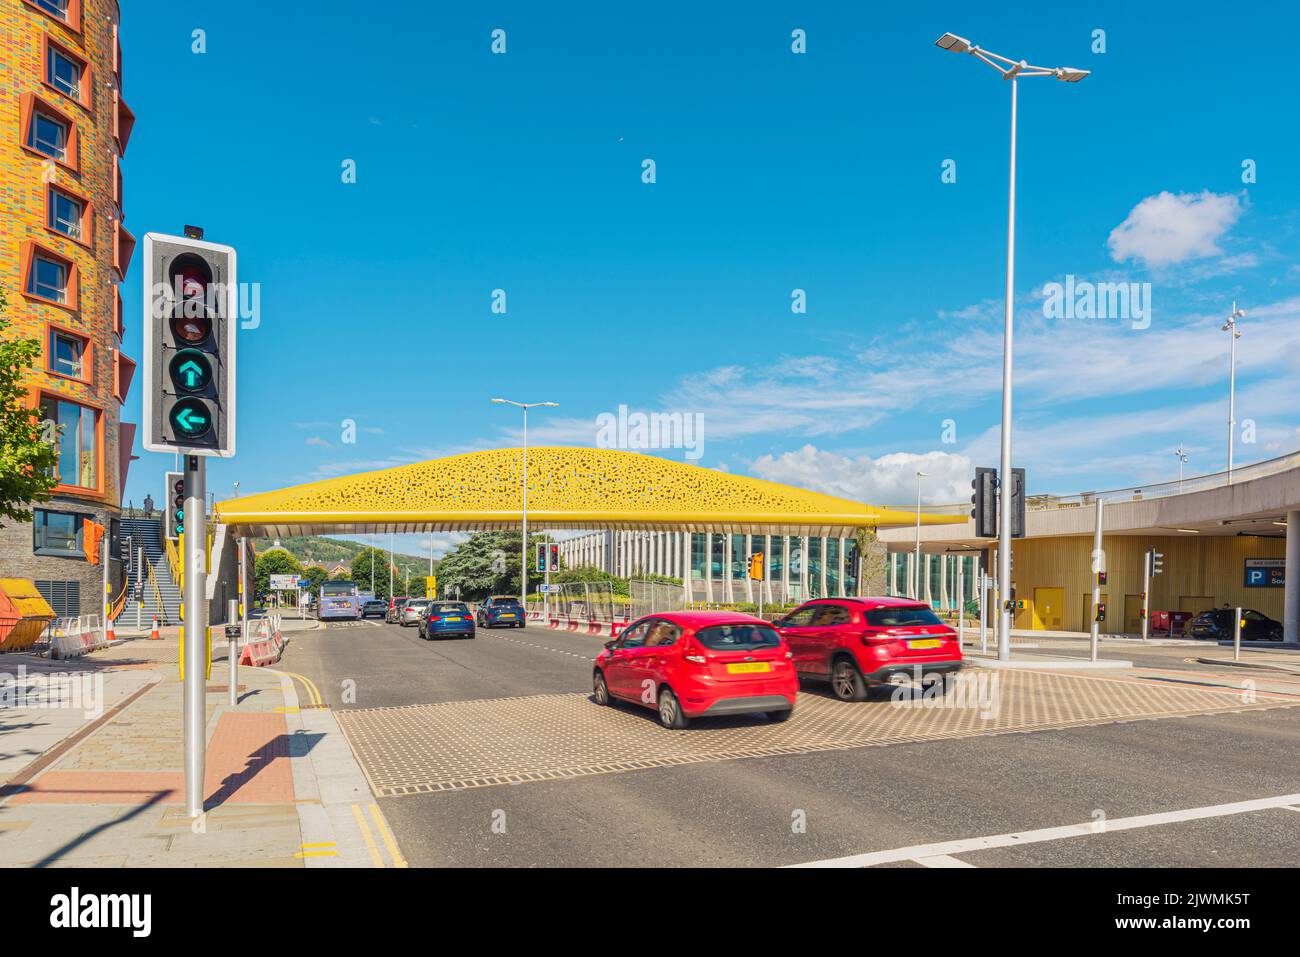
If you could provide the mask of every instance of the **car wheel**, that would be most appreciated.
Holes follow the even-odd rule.
[[[659,697],[659,707],[658,712],[661,725],[669,730],[678,730],[686,728],[689,722],[681,709],[680,704],[671,689],[666,687],[661,690]]]
[[[593,697],[596,703],[601,706],[607,706],[612,703],[610,694],[602,671],[596,671],[593,677]]]
[[[783,710],[766,712],[766,716],[770,722],[777,723],[781,723],[789,720],[793,713],[793,708]]]
[[[832,667],[831,686],[836,697],[843,701],[855,702],[864,700],[867,692],[866,684],[857,666],[847,658],[839,658]]]

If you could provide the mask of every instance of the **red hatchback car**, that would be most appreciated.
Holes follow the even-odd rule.
[[[846,701],[859,701],[866,697],[868,685],[887,683],[894,674],[912,675],[918,683],[926,676],[953,673],[963,668],[963,656],[957,631],[942,622],[929,605],[908,599],[886,597],[823,599],[806,602],[775,624],[792,651],[799,676],[829,680],[835,696]]]
[[[592,676],[595,702],[605,706],[619,699],[658,709],[661,725],[671,729],[685,728],[692,717],[765,712],[770,721],[786,721],[791,715],[798,690],[798,678],[788,646],[771,624],[753,616],[728,612],[693,611],[665,613],[645,617],[629,625],[596,659]]]

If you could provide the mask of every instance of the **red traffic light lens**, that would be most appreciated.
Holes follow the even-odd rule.
[[[212,327],[211,322],[206,316],[183,316],[172,319],[171,323],[173,331],[177,339],[190,344],[196,344],[204,342],[208,338]]]

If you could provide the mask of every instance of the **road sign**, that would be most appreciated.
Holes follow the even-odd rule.
[[[285,590],[289,591],[296,590],[300,587],[298,583],[299,579],[297,575],[293,574],[272,574],[270,577],[270,587],[272,591],[280,591]]]
[[[425,576],[426,592],[426,598],[434,600],[437,596],[437,575]]]
[[[1245,559],[1245,576],[1244,583],[1245,587],[1271,587],[1278,588],[1285,587],[1285,558],[1257,558],[1255,559]]]
[[[238,292],[235,249],[193,238],[149,233],[145,235],[144,290],[144,399],[142,445],[146,450],[226,457],[235,454],[235,336],[238,319]]]

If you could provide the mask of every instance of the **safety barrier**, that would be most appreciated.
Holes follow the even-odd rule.
[[[563,630],[570,633],[582,633],[593,636],[606,636],[615,637],[629,624],[629,620],[597,621],[570,618],[552,617],[548,626],[551,630]]]
[[[86,654],[91,651],[107,648],[109,644],[101,628],[98,614],[59,618],[50,622],[46,629],[46,635],[49,645],[51,658],[65,659]]]
[[[278,615],[273,615],[259,621],[256,631],[256,637],[249,640],[242,647],[239,664],[259,667],[275,663],[280,660],[287,641],[283,636],[281,628],[282,618]]]

